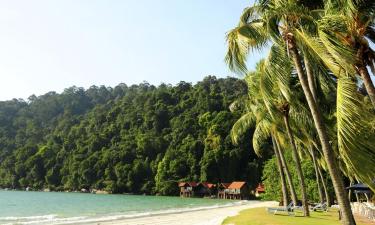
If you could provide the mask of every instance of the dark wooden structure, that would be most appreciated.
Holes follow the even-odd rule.
[[[248,185],[246,182],[240,181],[235,181],[230,184],[228,188],[228,193],[226,193],[226,198],[229,199],[241,199],[239,200],[245,199],[249,199],[250,194],[250,190]]]
[[[201,184],[205,187],[206,191],[206,192],[205,196],[208,197],[216,196],[217,194],[217,186],[218,185],[207,182],[201,182]]]
[[[217,196],[218,198],[225,199],[249,199],[250,193],[249,187],[246,182],[240,181],[229,183],[224,183],[214,184],[206,182],[182,182],[178,183],[180,191],[180,197],[213,197]]]
[[[194,196],[194,192],[198,184],[199,183],[193,182],[179,182],[178,185],[180,189],[180,197],[190,197]]]
[[[218,197],[218,198],[225,199],[226,199],[226,197],[229,191],[228,188],[229,187],[231,183],[219,183],[217,187]]]

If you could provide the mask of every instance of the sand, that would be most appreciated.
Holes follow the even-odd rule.
[[[270,202],[250,201],[242,205],[231,206],[219,208],[207,209],[195,211],[175,213],[164,214],[160,215],[146,216],[142,217],[125,219],[102,222],[92,223],[98,225],[114,225],[112,224],[121,225],[220,225],[225,218],[229,216],[233,216],[238,214],[242,210],[251,208],[264,207],[276,206],[278,204],[275,202]]]

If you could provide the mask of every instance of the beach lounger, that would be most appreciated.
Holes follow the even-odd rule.
[[[318,203],[318,204],[311,208],[311,210],[316,211],[322,211],[327,212],[328,210],[328,208],[327,203]]]
[[[273,213],[274,215],[278,213],[279,212],[287,212],[289,216],[290,215],[294,215],[293,216],[295,215],[294,210],[294,205],[292,201],[288,206],[284,207],[279,207],[267,208],[268,213]]]

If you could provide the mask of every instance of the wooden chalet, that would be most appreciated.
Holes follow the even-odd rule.
[[[218,198],[225,199],[226,199],[227,193],[229,192],[228,187],[229,187],[231,183],[219,183],[217,189],[218,194]]]
[[[201,183],[197,183],[197,186],[193,188],[195,198],[196,197],[201,197],[208,196],[209,194],[209,189],[207,184]]]
[[[227,190],[228,190],[228,193],[226,193],[226,198],[233,199],[248,199],[250,194],[250,190],[248,185],[246,182],[240,181],[235,181],[237,182],[232,182],[229,186]]]
[[[190,197],[194,196],[194,190],[196,186],[197,188],[198,183],[194,182],[182,182],[178,183],[178,185],[180,189],[180,197]]]
[[[178,183],[180,191],[180,197],[209,197],[216,196],[222,199],[248,199],[250,194],[249,186],[246,182],[240,181],[229,183],[224,183],[214,184],[206,182],[182,182]]]
[[[211,196],[211,194],[214,190],[215,185],[207,182],[198,183],[196,182],[181,182],[179,183],[180,193],[180,197],[198,197]]]
[[[217,186],[218,185],[207,182],[201,182],[202,185],[206,188],[206,192],[205,196],[211,197],[212,196],[216,196],[217,194]]]

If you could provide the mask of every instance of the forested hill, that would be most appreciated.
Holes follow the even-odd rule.
[[[53,92],[37,97],[32,95],[27,101],[15,100],[0,102],[0,187],[15,188],[30,187],[36,189],[49,188],[53,190],[76,190],[94,188],[115,192],[175,194],[177,190],[176,182],[182,180],[220,182],[226,182],[236,180],[248,180],[253,186],[260,180],[262,161],[254,155],[249,138],[245,138],[237,147],[233,145],[229,136],[231,127],[241,114],[241,109],[234,113],[229,111],[229,105],[238,98],[247,94],[247,86],[243,81],[233,78],[220,79],[210,76],[195,85],[183,82],[173,86],[163,84],[157,87],[146,83],[129,86],[121,84],[113,88],[99,87],[94,86],[86,90],[72,86],[60,94]]]

